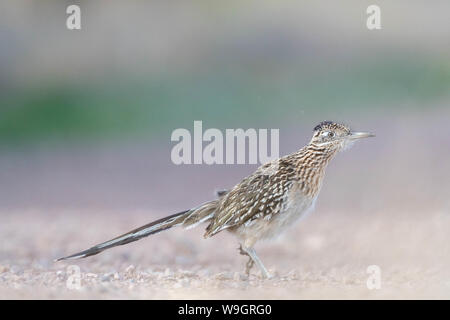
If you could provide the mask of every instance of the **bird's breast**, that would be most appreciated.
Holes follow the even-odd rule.
[[[289,194],[284,207],[279,216],[280,220],[280,224],[285,225],[291,225],[298,220],[307,216],[313,211],[315,205],[316,197],[311,197],[304,194],[298,190],[292,190]]]

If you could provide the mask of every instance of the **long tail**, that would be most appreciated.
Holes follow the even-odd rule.
[[[203,222],[210,220],[213,216],[218,204],[218,200],[212,200],[214,201],[207,202],[193,209],[180,212],[155,221],[133,230],[127,233],[105,242],[101,243],[81,252],[57,259],[56,261],[83,258],[97,254],[107,249],[121,245],[127,244],[148,236],[171,228],[177,226],[182,226],[188,228],[194,227]]]

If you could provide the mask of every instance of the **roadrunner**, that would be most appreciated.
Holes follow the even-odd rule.
[[[224,230],[228,231],[237,236],[240,242],[240,253],[249,257],[246,267],[247,275],[254,264],[258,266],[264,277],[269,278],[269,273],[255,252],[254,247],[258,240],[273,238],[279,234],[289,226],[312,210],[322,185],[326,167],[330,161],[338,152],[346,149],[358,139],[375,136],[366,132],[354,132],[344,125],[329,121],[324,121],[315,127],[310,143],[298,151],[263,165],[230,190],[219,192],[217,199],[202,204],[196,207],[155,221],[110,240],[94,246],[84,251],[62,258],[57,260],[82,258],[94,255],[113,247],[126,244],[171,228],[177,226],[191,228],[203,223],[208,223],[204,237],[209,238]]]

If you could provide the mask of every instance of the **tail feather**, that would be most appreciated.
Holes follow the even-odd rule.
[[[214,200],[203,204],[193,210],[186,218],[183,222],[183,227],[187,228],[185,229],[190,229],[195,227],[200,224],[212,218],[213,215],[217,208],[218,201]]]
[[[217,200],[213,200],[193,209],[180,212],[152,222],[108,241],[101,243],[83,251],[64,257],[58,259],[55,261],[83,258],[94,255],[113,247],[127,244],[156,233],[181,225],[188,228],[191,228],[212,218],[213,214],[217,207]]]

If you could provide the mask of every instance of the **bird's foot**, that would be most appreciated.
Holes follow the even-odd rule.
[[[250,272],[253,266],[254,266],[254,262],[251,257],[250,257],[247,263],[246,262],[246,267],[245,272],[248,278],[249,276],[250,278]]]
[[[247,277],[250,277],[250,272],[253,266],[254,266],[254,262],[251,256],[243,249],[241,243],[240,246],[238,249],[240,254],[243,255],[248,256],[249,258],[248,262],[246,264],[245,273]]]
[[[243,249],[242,244],[240,244],[239,249],[238,247],[239,252],[241,255],[245,255],[250,257],[248,253]]]
[[[258,265],[262,274],[262,278],[269,279],[273,279],[274,275],[270,274],[259,259],[254,252],[253,248],[249,251],[245,250],[240,243],[240,247],[238,249],[241,255],[245,255],[249,257],[249,261],[246,263],[246,267],[245,272],[248,277],[250,277],[250,271],[256,262]]]

